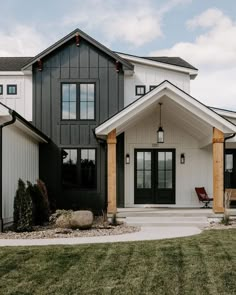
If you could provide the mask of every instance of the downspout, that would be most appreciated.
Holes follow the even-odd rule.
[[[10,110],[9,109],[9,113],[12,117],[13,118],[9,121],[2,124],[0,124],[0,232],[3,232],[3,225],[2,208],[3,210],[2,201],[2,197],[3,199],[2,192],[2,178],[3,174],[2,159],[2,154],[3,150],[2,149],[3,145],[2,136],[2,129],[5,127],[15,123],[16,119],[15,115],[13,114],[15,113]]]
[[[224,156],[224,166],[223,170],[224,168],[223,173],[224,187],[224,197],[225,195],[225,189],[226,191],[225,183],[225,153],[226,145],[226,141],[234,137],[235,137],[236,133],[233,133],[233,134],[227,137],[225,137],[224,142],[223,152]]]

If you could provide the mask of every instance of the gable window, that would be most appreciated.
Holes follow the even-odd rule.
[[[62,86],[62,120],[95,120],[95,84],[91,83],[63,83]]]
[[[80,119],[94,119],[94,84],[80,84]]]
[[[149,87],[149,91],[154,90],[152,89],[156,88],[156,85],[150,85]]]
[[[62,119],[76,119],[76,84],[62,84]]]
[[[17,85],[15,84],[13,85],[7,85],[7,94],[10,95],[16,95],[17,93]]]
[[[136,95],[144,95],[146,91],[146,87],[143,85],[136,85],[135,92]]]
[[[1,83],[0,88],[0,95],[4,94],[3,93],[3,85]]]
[[[96,189],[96,149],[62,149],[62,182],[63,186],[67,188],[71,188],[76,187],[80,189]]]

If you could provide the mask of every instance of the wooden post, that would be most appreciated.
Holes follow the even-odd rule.
[[[113,214],[116,213],[117,209],[116,198],[116,142],[117,144],[116,135],[116,129],[114,129],[108,134],[107,139],[107,166],[108,172],[107,170],[108,180],[108,204],[107,213]]]
[[[223,213],[224,211],[224,136],[223,132],[215,128],[213,128],[213,199],[214,197],[213,204],[213,209],[215,213]]]

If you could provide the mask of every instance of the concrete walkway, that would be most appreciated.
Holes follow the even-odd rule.
[[[133,233],[119,235],[103,236],[87,237],[65,238],[43,239],[0,239],[0,246],[30,246],[53,245],[76,245],[80,244],[109,243],[120,242],[137,241],[158,240],[172,238],[182,237],[194,235],[202,233],[200,228],[196,227],[186,227],[182,226],[174,227],[176,226],[160,227],[146,227],[141,227],[141,231]]]

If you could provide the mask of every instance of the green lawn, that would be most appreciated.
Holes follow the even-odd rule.
[[[108,244],[69,246],[23,247],[12,247],[0,248],[0,295],[12,294],[16,295],[25,294],[76,294],[80,295],[89,294],[156,294],[161,295],[182,294],[212,294],[222,295],[236,294],[236,230],[218,230],[206,231],[198,236],[159,241],[137,242]]]

